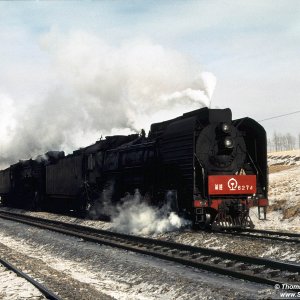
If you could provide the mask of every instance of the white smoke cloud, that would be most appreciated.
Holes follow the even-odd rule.
[[[50,150],[56,150],[60,149],[69,152],[80,146],[88,145],[102,136],[113,133],[138,131],[142,128],[148,130],[151,123],[178,116],[185,112],[205,106],[209,106],[215,80],[214,76],[207,73],[201,73],[200,66],[182,54],[144,39],[131,41],[117,46],[109,44],[97,36],[83,31],[79,31],[68,34],[61,34],[57,30],[53,30],[41,38],[41,46],[52,65],[50,78],[57,78],[50,82],[44,97],[38,99],[33,97],[30,105],[20,105],[20,99],[10,99],[10,94],[4,96],[0,94],[0,107],[10,106],[1,110],[5,133],[0,136],[0,155],[2,162],[12,163],[21,158],[32,157]]]
[[[184,219],[178,216],[175,212],[171,212],[170,207],[167,203],[161,208],[153,207],[147,204],[147,202],[142,197],[138,190],[137,190],[133,196],[129,195],[123,199],[123,204],[117,206],[116,210],[112,219],[112,228],[118,231],[131,234],[150,235],[155,235],[171,231],[177,230],[182,227],[190,225],[190,221]]]
[[[5,155],[6,147],[4,147],[8,144],[12,144],[13,143],[12,134],[14,132],[16,125],[16,120],[14,119],[15,111],[13,100],[7,95],[3,93],[4,94],[0,94],[0,111],[1,115],[0,120],[0,167],[5,167],[9,161]]]
[[[203,82],[203,86],[206,94],[209,100],[211,100],[212,96],[216,86],[217,80],[215,76],[210,72],[203,72],[202,71],[201,76]],[[209,106],[208,104],[207,106]]]
[[[118,232],[130,234],[147,235],[155,235],[179,229],[191,225],[191,221],[185,219],[178,216],[174,211],[177,208],[172,206],[172,201],[174,197],[174,191],[169,191],[166,195],[166,200],[164,205],[159,208],[150,205],[150,199],[146,196],[142,196],[139,191],[139,189],[136,189],[134,194],[132,195],[128,193],[115,204],[112,203],[112,197],[114,189],[114,183],[108,183],[94,203],[90,206],[87,214],[87,218],[96,220],[99,219],[106,220],[111,219],[111,229]]]

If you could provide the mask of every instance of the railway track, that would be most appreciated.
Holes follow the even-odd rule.
[[[231,235],[244,237],[256,239],[263,239],[279,241],[283,242],[300,244],[300,234],[294,233],[285,232],[281,232],[265,230],[247,229],[242,230],[244,231],[223,231],[222,234],[226,234]]]
[[[52,292],[46,287],[37,281],[35,280],[27,274],[26,274],[17,268],[9,262],[8,261],[1,258],[0,259],[0,264],[1,264],[9,270],[13,271],[15,273],[26,280],[38,289],[47,299],[55,300],[59,300],[62,298],[59,298],[56,294]]]
[[[258,283],[271,285],[273,286],[277,284],[284,286],[284,284],[299,284],[300,280],[300,264],[281,262],[267,259],[250,257],[211,249],[197,247],[165,241],[111,232],[67,223],[11,213],[4,212],[0,212],[0,217],[10,220],[16,221],[46,229],[78,237],[85,240],[123,249],[152,256],[166,260],[225,275]]]

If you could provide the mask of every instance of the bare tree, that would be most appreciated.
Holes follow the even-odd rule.
[[[289,133],[287,133],[286,136],[286,145],[287,143],[286,147],[287,149],[285,150],[293,150],[295,147],[296,142],[296,138]]]
[[[291,150],[295,149],[296,145],[296,137],[295,137],[289,133],[283,134],[274,132],[272,139],[273,140],[269,140],[270,148],[273,148],[276,152],[279,151]],[[299,133],[298,139],[299,145],[299,149],[300,147],[300,135]]]
[[[274,131],[273,138],[273,142],[275,149],[276,152],[280,150],[278,150],[279,144],[278,134],[275,132]]]
[[[267,141],[268,152],[270,152],[274,151],[274,148],[273,143],[271,138],[268,138]]]

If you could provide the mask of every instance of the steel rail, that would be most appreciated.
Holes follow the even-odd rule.
[[[44,286],[40,283],[32,278],[31,277],[20,270],[6,260],[0,258],[0,263],[8,269],[12,271],[29,282],[39,290],[47,299],[56,300],[60,300],[62,299],[55,294],[50,291]]]
[[[219,233],[224,234],[225,234],[250,238],[259,239],[264,239],[280,241],[284,242],[300,244],[300,234],[294,233],[285,232],[281,232],[265,230],[248,229],[244,229],[241,231],[236,231],[232,230],[226,231],[222,231]]]
[[[217,250],[192,246],[171,242],[141,237],[102,230],[79,225],[50,220],[17,214],[0,212],[0,217],[15,221],[18,221],[27,224],[81,238],[85,240],[144,254],[179,263],[201,269],[233,277],[263,284],[273,285],[278,284],[298,284],[300,281],[300,264],[283,262],[234,254]]]
[[[295,237],[299,237],[300,239],[300,233],[295,233],[279,231],[264,230],[254,229],[246,229],[242,231],[254,233],[271,234],[282,236]]]

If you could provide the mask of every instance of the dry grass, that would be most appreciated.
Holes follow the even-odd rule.
[[[287,201],[288,200],[277,200],[276,202],[268,207],[268,212],[281,210],[282,212],[283,219],[289,219],[298,215],[300,216],[300,203],[296,205],[290,207],[286,207]]]
[[[295,165],[283,165],[279,164],[281,165],[273,165],[269,166],[269,173],[274,173],[282,171],[295,167]]]
[[[273,204],[268,207],[268,211],[274,211],[283,210],[285,206],[287,201],[285,200],[279,200],[277,201]]]
[[[297,149],[295,150],[282,151],[278,152],[269,152],[268,155],[273,156],[280,156],[284,155],[295,156],[300,156],[300,149]]]
[[[287,208],[283,210],[283,217],[284,219],[288,219],[294,217],[298,215],[300,216],[300,203],[299,205]]]

